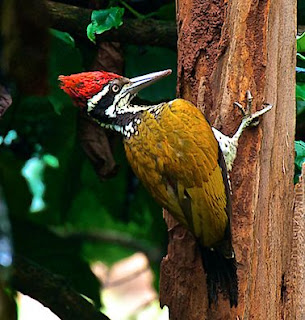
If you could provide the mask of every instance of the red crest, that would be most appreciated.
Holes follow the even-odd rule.
[[[73,100],[76,105],[82,107],[86,106],[87,101],[103,89],[104,85],[116,78],[120,78],[122,77],[116,74],[103,71],[95,71],[93,72],[85,72],[71,75],[67,76],[60,76],[57,78],[61,81],[60,88],[64,90]]]

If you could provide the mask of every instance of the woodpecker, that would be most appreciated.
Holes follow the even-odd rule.
[[[238,305],[238,285],[236,262],[231,233],[231,205],[227,166],[231,168],[235,157],[239,138],[243,130],[254,122],[261,115],[271,109],[271,105],[251,115],[251,94],[247,91],[247,110],[237,104],[245,116],[235,135],[231,139],[210,126],[202,113],[189,101],[179,99],[154,105],[136,105],[131,103],[136,94],[142,89],[171,73],[171,69],[129,79],[112,73],[101,71],[87,72],[66,76],[60,76],[61,87],[81,109],[102,127],[114,130],[122,134],[127,158],[133,170],[157,202],[171,213],[175,219],[192,232],[197,241],[201,253],[203,265],[207,278],[209,304],[217,302],[219,292],[229,299],[231,307]]]

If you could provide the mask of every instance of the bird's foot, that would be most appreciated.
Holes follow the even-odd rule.
[[[243,115],[243,119],[241,124],[235,135],[238,134],[238,139],[244,130],[244,129],[250,126],[257,126],[259,123],[259,117],[270,110],[271,110],[272,106],[271,104],[267,103],[264,104],[264,108],[254,113],[252,113],[252,106],[253,96],[252,96],[250,91],[248,89],[246,92],[246,108],[243,107],[240,103],[236,102],[232,103],[235,104],[233,105],[238,107],[242,114]]]
[[[269,111],[272,107],[272,105],[266,103],[264,108],[252,114],[252,104],[253,98],[249,90],[246,93],[246,100],[247,100],[245,109],[239,102],[234,102],[234,105],[238,107],[241,112],[243,116],[243,119],[238,129],[233,137],[226,136],[216,129],[212,128],[213,131],[216,138],[217,139],[223,154],[227,167],[228,171],[231,171],[233,163],[236,157],[238,144],[239,139],[242,133],[246,128],[250,126],[254,126],[258,125],[260,116]]]
[[[240,110],[243,116],[244,117],[245,117],[250,114],[251,114],[251,110],[252,106],[253,96],[252,96],[250,91],[248,89],[246,92],[246,109],[239,103],[238,102],[234,102],[233,105],[238,107]]]

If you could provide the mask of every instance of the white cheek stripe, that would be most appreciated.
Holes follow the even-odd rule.
[[[115,105],[114,104],[110,105],[105,111],[105,114],[110,118],[115,118],[116,115],[115,110]]]
[[[126,97],[121,98],[119,101],[118,107],[121,108],[125,106],[127,103],[128,105],[128,103],[130,99],[130,94],[128,93],[124,96]]]
[[[130,98],[130,94],[128,93],[123,97],[121,96],[125,94],[123,91],[116,96],[115,97],[112,105],[108,107],[105,111],[105,114],[110,118],[115,118],[117,115],[117,113],[120,114],[124,113],[125,108],[129,108],[129,103],[128,105]]]
[[[105,114],[110,118],[115,118],[117,114],[116,113],[116,107],[117,105],[120,106],[123,100],[125,105],[126,102],[127,104],[130,95],[128,93],[125,98],[121,98],[123,93],[122,91],[114,97],[114,99],[113,104],[108,107],[105,111]]]
[[[89,112],[94,109],[94,108],[102,98],[104,96],[109,92],[109,85],[108,85],[104,87],[102,91],[101,91],[95,95],[90,99],[88,100],[87,107],[88,105],[87,111]]]

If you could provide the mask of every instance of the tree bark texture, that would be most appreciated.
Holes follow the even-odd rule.
[[[305,319],[305,298],[304,294],[305,290],[305,245],[304,247],[305,239],[305,163],[303,163],[302,174],[298,182],[295,186],[294,211],[293,226],[293,232],[292,249],[290,253],[290,267],[287,274],[285,291],[283,297],[285,297],[286,305],[283,309],[283,319]]]
[[[233,243],[238,264],[239,292],[239,306],[230,310],[229,302],[220,297],[218,305],[208,309],[205,279],[200,260],[193,238],[165,212],[165,218],[168,224],[170,241],[167,255],[162,262],[160,293],[161,305],[169,305],[171,319],[199,320],[204,319],[303,319],[298,317],[292,317],[301,302],[299,293],[304,284],[294,280],[291,271],[296,260],[291,259],[292,253],[297,257],[299,253],[293,226],[294,214],[293,208],[294,198],[293,180],[294,168],[295,96],[295,59],[296,1],[274,0],[177,0],[178,54],[178,79],[177,92],[179,96],[191,101],[203,111],[212,125],[226,134],[233,135],[241,120],[240,112],[233,105],[234,101],[245,102],[245,92],[249,89],[254,97],[253,111],[261,109],[264,102],[270,102],[274,108],[262,118],[259,126],[246,131],[241,138],[231,177],[233,193],[233,216],[232,223]],[[297,266],[304,269],[303,263]]]

